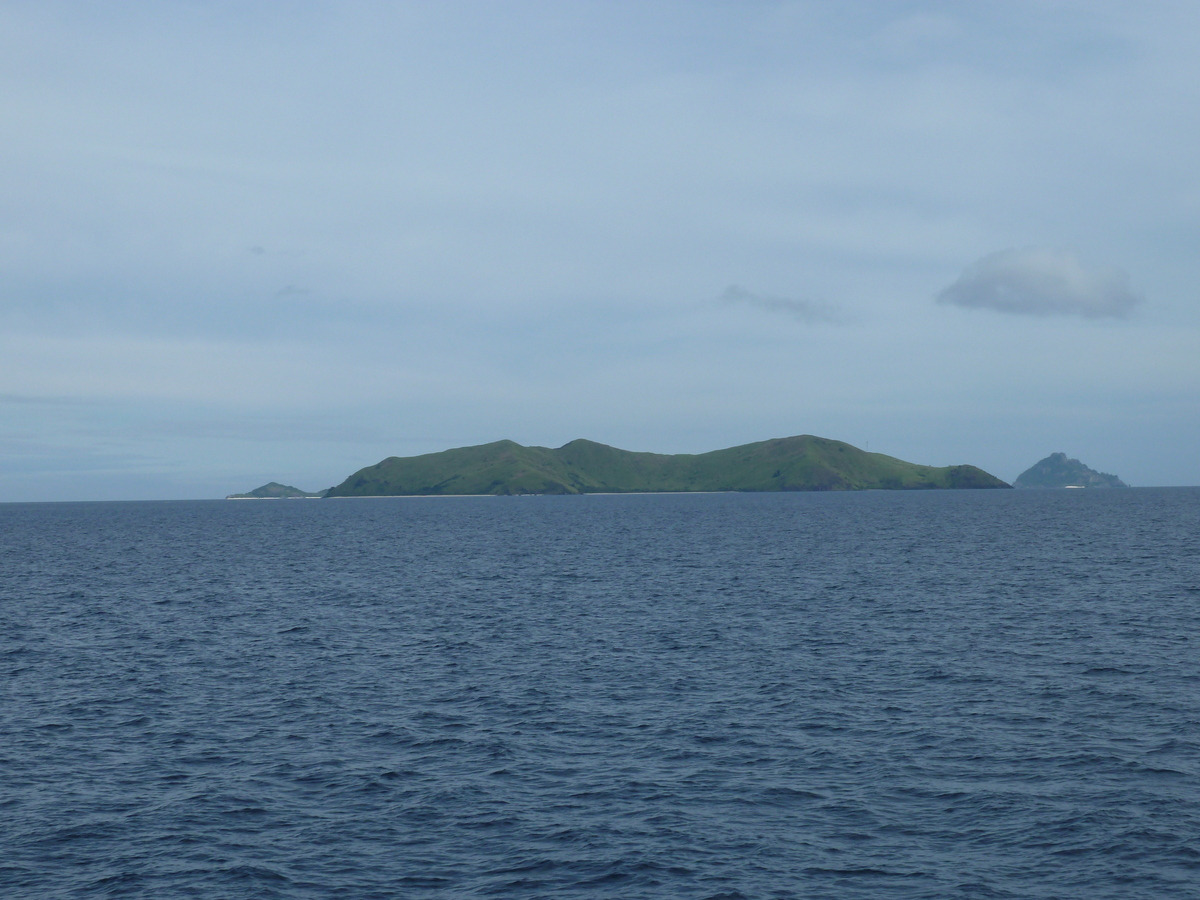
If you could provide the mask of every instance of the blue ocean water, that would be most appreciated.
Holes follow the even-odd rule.
[[[591,898],[1158,898],[1200,896],[1200,488],[1046,492],[970,491],[0,505],[0,896],[7,898]]]

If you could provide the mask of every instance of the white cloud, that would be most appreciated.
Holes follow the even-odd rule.
[[[1072,252],[1048,247],[1029,247],[999,251],[983,257],[966,268],[957,280],[937,294],[937,302],[972,308],[985,308],[1007,313],[1037,315],[1079,315],[1087,318],[1124,317],[1143,299],[1131,289],[1127,274],[1116,268],[1088,269]]]

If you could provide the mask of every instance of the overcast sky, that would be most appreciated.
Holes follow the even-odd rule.
[[[315,491],[381,459],[501,439],[554,447],[581,436],[635,451],[698,452],[796,433],[825,435],[920,464],[976,464],[1007,480],[1055,450],[1138,485],[1200,484],[1200,53],[1200,4],[1177,2],[824,2],[52,3],[0,4],[0,500],[213,498],[275,480]]]

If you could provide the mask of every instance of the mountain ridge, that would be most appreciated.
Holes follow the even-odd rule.
[[[614,493],[733,491],[820,491],[829,490],[1007,488],[1011,486],[974,466],[924,466],[865,451],[841,441],[801,434],[697,454],[662,454],[628,451],[580,438],[558,448],[528,447],[507,440],[410,457],[390,457],[355,472],[328,492],[327,497]]]

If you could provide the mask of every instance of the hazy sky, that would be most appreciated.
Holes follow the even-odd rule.
[[[924,464],[974,463],[1007,480],[1057,450],[1137,485],[1200,484],[1200,4],[1180,2],[793,2],[51,3],[0,4],[0,500],[218,497],[274,480],[318,490],[387,455],[408,455],[505,438],[554,447],[581,436],[633,450],[690,453],[791,434],[816,433]]]

